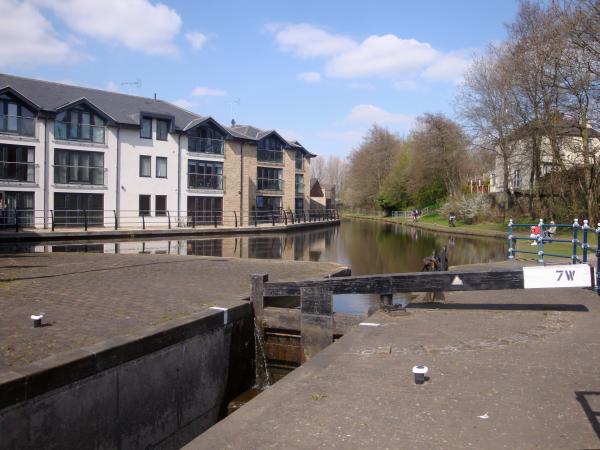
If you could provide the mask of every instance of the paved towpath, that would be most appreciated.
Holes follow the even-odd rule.
[[[378,311],[368,322],[381,323],[379,327],[359,326],[292,373],[189,444],[190,449],[232,448],[239,449],[285,448],[394,449],[436,448],[517,449],[555,449],[600,448],[600,298],[592,292],[580,289],[542,290],[449,293],[444,305],[413,304],[407,315],[394,316]],[[415,364],[424,364],[430,367],[430,380],[423,385],[415,385],[411,369]]]
[[[250,294],[250,274],[262,272],[269,273],[271,280],[290,280],[324,276],[340,269],[339,265],[332,263],[294,262],[267,260],[247,260],[205,257],[164,255],[122,255],[71,253],[28,254],[0,255],[0,371],[23,366],[51,355],[97,343],[115,336],[121,336],[198,312],[211,306],[234,306]],[[29,315],[44,311],[46,321],[50,326],[34,329]]]

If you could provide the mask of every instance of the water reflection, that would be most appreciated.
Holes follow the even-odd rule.
[[[314,229],[298,232],[256,235],[180,239],[174,240],[126,240],[114,242],[28,244],[13,244],[0,246],[0,251],[134,253],[168,254],[310,261],[334,261],[350,267],[354,275],[381,273],[421,271],[423,258],[431,254],[434,248],[449,247],[449,265],[469,264],[502,260],[506,257],[507,248],[505,240],[444,235],[398,225],[359,220],[344,220],[340,226]],[[335,311],[366,312],[377,307],[378,299],[372,296],[352,296],[335,296],[334,307]],[[404,300],[399,297],[396,302]]]

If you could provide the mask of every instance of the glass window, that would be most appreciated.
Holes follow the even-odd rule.
[[[151,196],[149,195],[139,195],[139,215],[141,216],[146,215],[150,215],[151,201]]]
[[[282,169],[262,167],[257,167],[257,186],[259,190],[275,190],[279,191],[284,189],[283,188]]]
[[[165,120],[158,120],[156,121],[157,133],[157,140],[167,140],[168,134],[169,125],[169,121]]]
[[[142,118],[141,121],[141,127],[140,136],[143,138],[152,139],[152,119],[150,118]]]
[[[103,194],[67,193],[54,193],[54,224],[57,226],[66,226],[85,225],[86,218],[88,225],[103,225],[103,219],[104,215],[103,208]]]
[[[56,149],[54,153],[54,182],[60,184],[81,184],[104,185],[104,154],[101,152],[91,152]]]
[[[302,151],[297,150],[296,152],[295,159],[295,168],[298,170],[303,170],[304,168],[304,155]]]
[[[141,155],[140,156],[140,171],[139,176],[142,177],[151,177],[151,156]]]
[[[28,182],[35,182],[35,172],[34,151],[34,147],[25,147],[10,145],[0,145],[0,179],[5,180]]]
[[[223,189],[223,163],[219,162],[204,161],[198,160],[188,160],[188,187],[196,189]]]
[[[7,131],[18,131],[18,118],[17,103],[9,102],[7,106]]]
[[[165,157],[157,157],[156,160],[156,177],[159,178],[167,178],[167,158]]]
[[[297,174],[295,177],[295,188],[296,194],[304,194],[304,176],[301,174]]]
[[[164,216],[166,215],[167,207],[167,196],[165,195],[156,195],[155,198],[155,215],[158,216]]]

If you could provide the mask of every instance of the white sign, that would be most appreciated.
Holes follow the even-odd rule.
[[[586,264],[576,264],[574,265],[562,265],[538,267],[523,267],[524,285],[524,289],[541,288],[580,287],[593,287],[592,281],[594,274],[593,268]]]

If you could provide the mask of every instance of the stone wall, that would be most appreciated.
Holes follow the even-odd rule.
[[[249,387],[253,381],[253,324],[248,303],[241,301],[239,306],[226,311],[208,310],[191,317],[171,321],[142,334],[116,338],[94,346],[52,357],[13,372],[0,373],[0,449],[73,448],[179,448],[213,424],[224,415],[228,401]]]

